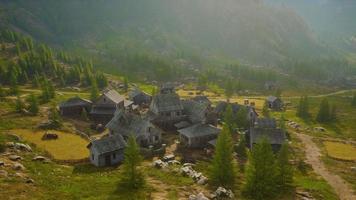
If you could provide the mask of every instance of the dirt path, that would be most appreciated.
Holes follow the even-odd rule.
[[[305,147],[306,158],[306,162],[312,166],[315,172],[323,177],[334,189],[338,195],[341,200],[355,200],[356,198],[351,188],[342,178],[337,175],[333,174],[329,171],[328,171],[323,163],[320,159],[321,154],[320,150],[317,146],[312,140],[313,137],[311,136],[299,133],[296,133],[297,137],[302,141]]]

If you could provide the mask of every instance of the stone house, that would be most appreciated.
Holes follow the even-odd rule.
[[[90,151],[90,162],[94,165],[100,167],[107,166],[116,165],[120,163],[124,160],[124,149],[126,145],[125,141],[121,135],[112,135],[110,136],[105,136],[100,139],[95,140],[90,142],[88,146],[87,147]]]
[[[182,145],[189,148],[203,148],[209,145],[209,141],[210,142],[214,140],[217,139],[219,132],[220,134],[220,129],[217,128],[211,125],[199,123],[179,130],[177,131],[179,132],[181,145]]]
[[[161,144],[162,135],[162,131],[149,121],[150,120],[145,119],[138,115],[122,110],[117,110],[113,118],[106,126],[110,130],[110,135],[122,135],[125,140],[131,135],[135,136],[137,142],[141,147],[145,147],[154,146]]]
[[[138,106],[145,105],[149,105],[151,103],[152,97],[152,96],[142,91],[137,88],[135,89],[129,93],[129,99],[136,105],[140,105]]]
[[[228,106],[231,106],[232,110],[234,115],[236,115],[241,108],[243,107],[247,108],[247,115],[246,117],[252,126],[254,124],[258,117],[258,114],[253,106],[245,105],[241,105],[237,103],[230,103],[222,101],[221,101],[219,102],[218,102],[214,110],[215,113],[219,119],[222,119],[225,113]]]
[[[281,98],[273,96],[268,96],[270,97],[267,97],[266,101],[268,106],[270,109],[278,111],[283,110],[283,100],[282,102]]]

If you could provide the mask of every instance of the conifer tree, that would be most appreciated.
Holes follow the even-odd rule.
[[[90,98],[93,102],[97,100],[99,96],[99,90],[95,79],[93,78],[92,77],[91,84],[91,98]]]
[[[55,97],[55,89],[53,85],[52,81],[49,81],[47,85],[48,89],[48,94],[50,99],[56,98]]]
[[[226,99],[227,97],[227,102],[229,102],[231,97],[233,96],[234,91],[234,87],[233,83],[229,78],[225,84],[225,88],[224,88]]]
[[[38,101],[36,96],[33,94],[31,94],[28,100],[29,102],[29,112],[34,115],[37,115],[39,111]]]
[[[124,91],[127,92],[129,87],[128,82],[128,80],[125,76],[124,81]]]
[[[18,81],[17,80],[17,75],[15,71],[12,71],[10,77],[10,94],[13,95],[18,95],[19,93]]]
[[[264,138],[255,145],[252,150],[247,168],[246,177],[247,181],[244,189],[247,195],[254,199],[262,200],[265,199],[270,199],[275,196],[276,186],[276,176],[277,172],[275,162],[275,157],[272,150],[271,146],[266,138]]]
[[[321,123],[324,123],[329,121],[330,119],[330,108],[329,104],[328,99],[324,98],[326,99],[323,99],[320,105],[316,120]]]
[[[304,96],[300,98],[300,100],[297,110],[297,115],[298,117],[306,119],[307,118],[310,116],[309,111],[309,101],[307,96]]]
[[[3,100],[4,97],[6,97],[6,93],[1,84],[0,86],[0,101]]]
[[[236,126],[234,114],[232,108],[232,106],[230,105],[228,105],[225,111],[224,115],[223,119],[224,117],[224,122],[226,125],[230,133],[235,133],[235,130]]]
[[[249,121],[247,115],[248,117],[248,111],[247,107],[243,106],[241,106],[241,107],[238,111],[236,115],[236,123],[238,128],[242,128],[247,129],[249,126]]]
[[[281,148],[278,155],[277,162],[277,183],[278,187],[282,190],[284,190],[290,187],[292,187],[291,186],[293,182],[293,169],[290,163],[289,162],[290,152],[289,145],[286,143],[284,143]]]
[[[270,118],[270,114],[268,106],[268,103],[269,102],[265,101],[262,111],[262,115],[266,118]]]
[[[353,95],[351,102],[351,105],[354,107],[356,107],[356,91]]]
[[[54,129],[62,127],[62,120],[57,109],[56,105],[54,104],[53,104],[50,110],[49,120],[51,124],[52,128],[54,128]]]
[[[233,146],[231,134],[227,125],[224,125],[223,129],[219,135],[217,141],[212,163],[211,164],[209,176],[211,183],[217,186],[222,186],[232,188],[234,184],[236,173],[234,160],[233,155]]]
[[[336,121],[337,119],[337,109],[335,105],[332,105],[330,111],[330,121]]]
[[[19,113],[22,113],[24,108],[25,108],[25,106],[23,102],[20,97],[21,96],[17,96],[16,102],[15,105],[15,111]]]
[[[140,154],[140,148],[136,142],[135,136],[131,135],[128,139],[126,148],[125,149],[124,154],[123,173],[122,184],[126,184],[130,189],[137,189],[144,185],[145,182],[144,177],[142,173],[139,168],[143,160],[141,155]]]

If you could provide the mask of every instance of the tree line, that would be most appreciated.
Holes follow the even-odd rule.
[[[316,114],[315,120],[320,123],[336,122],[337,118],[337,110],[336,105],[332,104],[330,104],[328,99],[324,98],[320,103],[317,115]],[[298,105],[296,115],[301,118],[304,119],[309,119],[312,117],[309,108],[309,100],[308,96],[304,96],[302,97],[301,97]]]

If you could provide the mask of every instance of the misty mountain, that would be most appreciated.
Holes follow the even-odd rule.
[[[328,43],[328,44],[344,48],[344,49],[356,51],[356,25],[355,21],[356,17],[356,1],[352,0],[297,0],[299,1],[291,0],[266,0],[267,4],[281,6],[281,7],[294,9],[298,14],[302,16],[312,29],[319,35],[321,39]]]
[[[1,0],[0,4],[1,10],[0,23],[3,28],[8,28],[26,33],[40,40],[62,46],[74,44],[88,49],[93,48],[111,48],[117,51],[131,48],[149,50],[161,55],[175,55],[183,51],[196,54],[201,57],[214,57],[222,55],[227,58],[236,59],[246,62],[264,64],[271,64],[291,58],[306,58],[327,55],[329,51],[318,40],[304,20],[291,9],[280,8],[266,5],[262,1],[238,0],[148,0],[98,0],[65,0],[61,1],[49,0],[30,1],[26,0]]]

